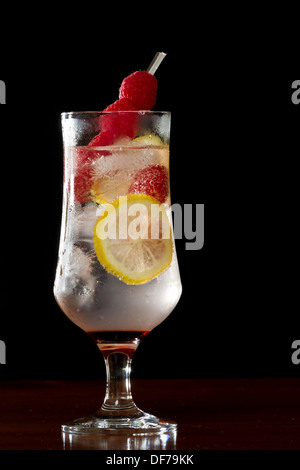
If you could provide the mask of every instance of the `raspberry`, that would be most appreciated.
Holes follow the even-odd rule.
[[[169,189],[168,178],[168,173],[165,167],[161,165],[154,165],[141,170],[136,173],[135,181],[131,185],[128,192],[136,194],[146,194],[155,198],[161,203],[165,202],[168,194]]]
[[[122,98],[109,105],[104,111],[104,112],[109,111],[133,111],[138,110],[138,107],[130,100],[126,98]]]
[[[113,144],[113,135],[111,132],[107,131],[103,131],[96,135],[88,145],[89,147],[104,146]]]
[[[91,187],[93,182],[93,178],[92,163],[95,159],[95,155],[93,151],[85,148],[76,148],[75,162],[74,189],[74,193],[75,201],[82,203],[88,200]]]
[[[89,199],[89,195],[93,180],[92,169],[90,166],[85,166],[87,167],[82,168],[80,172],[74,177],[74,191],[75,201],[78,202],[82,203],[88,200]]]
[[[113,141],[120,137],[125,136],[129,137],[130,139],[134,138],[138,130],[138,117],[134,112],[133,114],[129,113],[101,115],[100,120],[100,124],[102,131],[109,133],[112,137]],[[104,112],[123,111],[137,111],[138,107],[128,99],[123,98],[116,101],[105,109]]]
[[[155,76],[145,71],[138,71],[133,73],[124,79],[119,90],[119,98],[123,99],[126,98],[130,100],[137,106],[139,110],[151,110],[154,106],[156,102],[156,94],[158,85]]]

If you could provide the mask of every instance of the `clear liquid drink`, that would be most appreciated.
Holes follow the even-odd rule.
[[[181,285],[174,242],[171,235],[172,259],[162,272],[150,280],[145,272],[145,278],[139,283],[125,281],[117,274],[109,272],[98,259],[94,241],[94,229],[99,218],[104,212],[107,205],[112,205],[118,198],[126,196],[130,199],[134,193],[138,204],[151,198],[161,204],[168,217],[171,226],[169,181],[169,144],[164,144],[159,135],[149,132],[135,139],[122,138],[112,146],[101,147],[68,145],[68,138],[65,147],[65,186],[62,230],[54,292],[58,303],[66,315],[76,324],[88,333],[115,332],[149,332],[166,318],[175,307],[181,294]],[[74,119],[68,115],[63,118],[68,121]],[[141,181],[139,188],[139,177]],[[149,126],[149,116],[147,120]]]
[[[64,313],[95,340],[104,357],[107,369],[107,386],[105,399],[99,411],[92,417],[83,418],[62,427],[64,432],[108,432],[108,430],[133,429],[143,432],[176,429],[176,425],[161,420],[138,409],[132,400],[129,377],[131,359],[142,337],[162,322],[172,311],[180,298],[182,290],[173,235],[170,201],[169,160],[170,113],[145,111],[120,112],[95,112],[63,113],[62,118],[64,149],[64,181],[63,210],[58,261],[53,294]]]

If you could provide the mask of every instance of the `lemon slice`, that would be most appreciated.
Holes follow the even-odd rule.
[[[142,284],[151,280],[168,268],[172,260],[173,248],[171,227],[168,216],[164,208],[155,198],[142,194],[122,196],[106,206],[103,214],[99,217],[94,229],[94,242],[96,255],[101,265],[105,267],[108,272],[116,276],[127,284]]]
[[[146,135],[145,135],[137,137],[138,138],[133,139],[133,142],[137,142],[142,145],[149,146],[162,146],[164,145],[162,141],[156,134],[151,133]]]

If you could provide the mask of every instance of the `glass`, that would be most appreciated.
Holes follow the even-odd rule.
[[[131,361],[140,341],[172,312],[180,297],[182,290],[173,236],[169,182],[169,158],[170,112],[135,111],[131,112],[71,112],[62,114],[62,124],[64,148],[64,174],[63,207],[59,253],[54,288],[54,295],[59,306],[68,317],[94,339],[104,357],[107,379],[104,402],[96,414],[62,425],[63,433],[91,433],[106,434],[119,432],[123,433],[144,434],[173,432],[177,425],[144,412],[137,407],[132,398],[130,382]]]
[[[100,440],[97,434],[78,434],[66,432],[62,432],[63,448],[65,450],[145,450],[176,450],[177,429],[166,432],[137,434],[120,433],[118,430],[111,432],[109,436],[101,436]]]

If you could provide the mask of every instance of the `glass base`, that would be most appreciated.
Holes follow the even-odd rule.
[[[100,417],[96,414],[86,417],[77,419],[71,422],[62,425],[61,428],[64,433],[83,434],[112,435],[146,435],[168,433],[168,432],[177,430],[177,423],[157,417],[147,413],[141,412],[138,417],[121,417],[121,416],[106,418]]]

